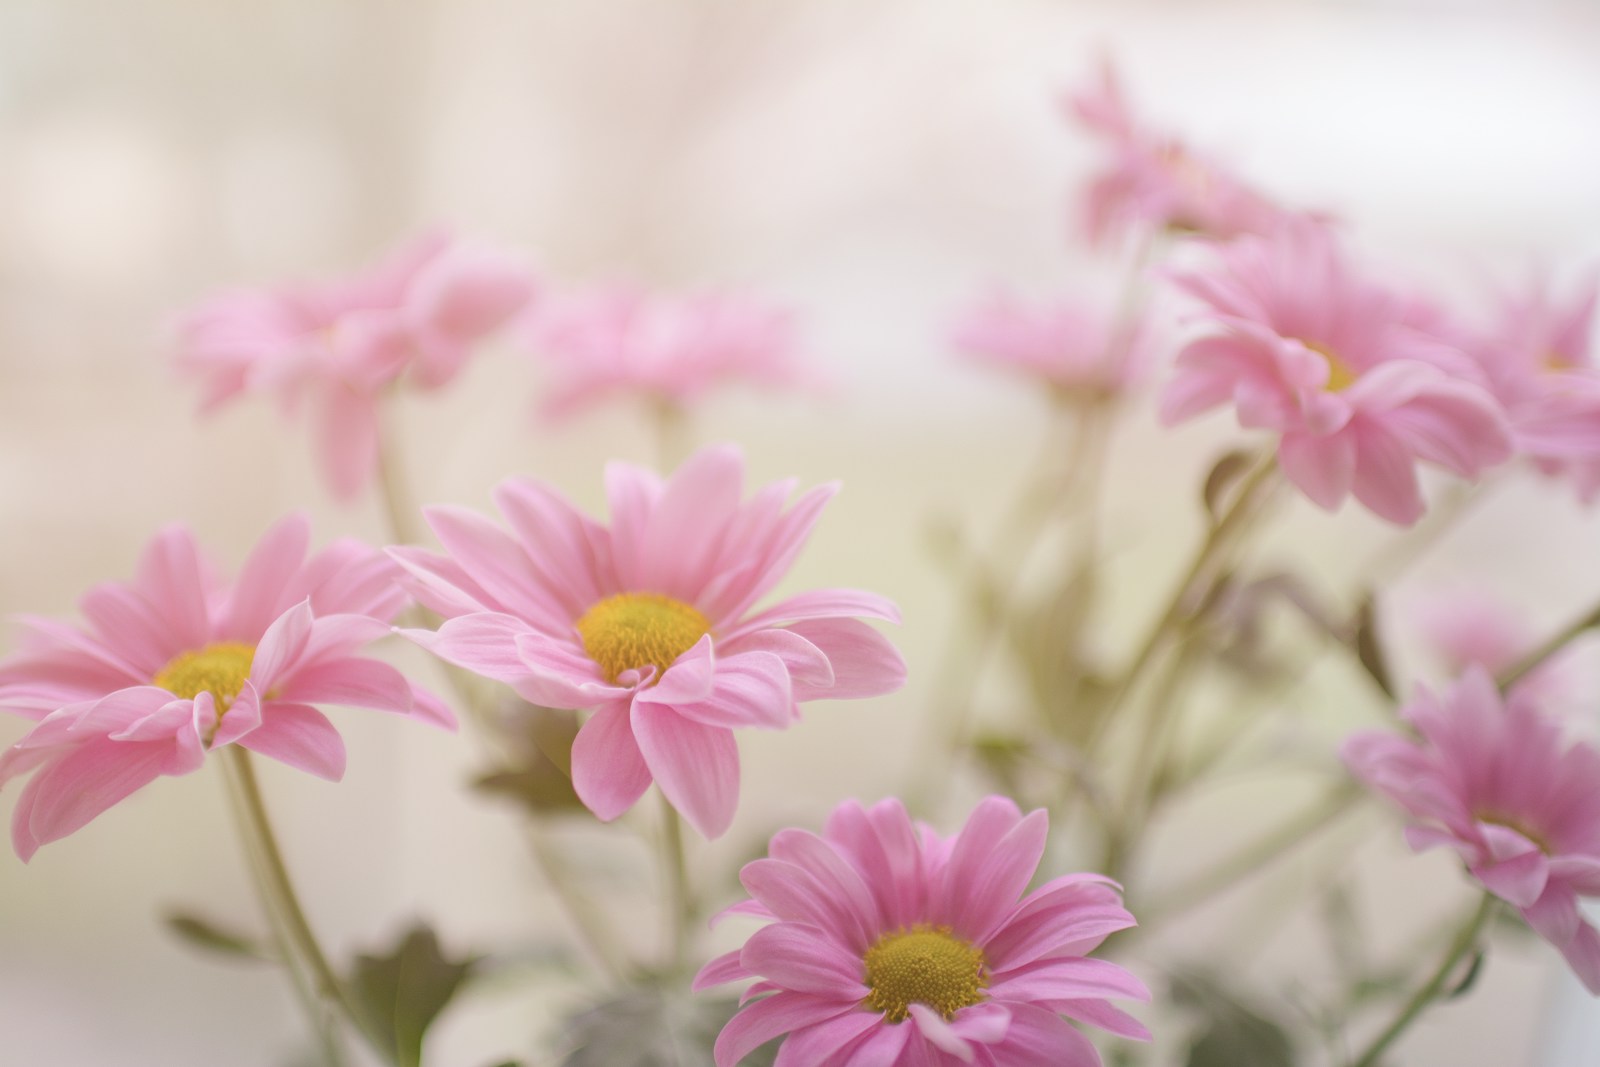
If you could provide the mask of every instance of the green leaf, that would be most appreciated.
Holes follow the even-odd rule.
[[[349,981],[352,1003],[383,1054],[398,1067],[419,1067],[424,1033],[475,969],[477,959],[447,960],[433,931],[423,923],[411,928],[389,953],[377,956],[357,955]]]
[[[564,1029],[565,1045],[569,1051],[561,1067],[704,1067],[713,1061],[712,1051],[717,1035],[739,1007],[734,999],[700,997],[649,986],[633,988],[570,1017]],[[780,1041],[774,1040],[741,1060],[740,1067],[772,1067]]]
[[[579,725],[576,713],[529,706],[514,730],[506,731],[515,753],[512,762],[484,773],[473,781],[473,788],[485,794],[511,800],[535,814],[583,813],[587,810],[575,793],[570,776],[570,753]]]
[[[262,962],[279,962],[277,954],[262,939],[228,929],[209,919],[184,911],[172,911],[163,916],[163,921],[168,929],[187,944],[210,953],[224,955],[232,958]]]
[[[1223,509],[1223,499],[1228,492],[1250,468],[1256,456],[1249,450],[1235,450],[1226,453],[1218,459],[1209,472],[1203,486],[1202,497],[1207,513],[1215,523]]]
[[[1377,630],[1375,597],[1370,593],[1361,600],[1355,619],[1353,642],[1359,662],[1386,697],[1394,698],[1396,692],[1391,671]]]
[[[1199,1016],[1201,1025],[1183,1062],[1184,1067],[1293,1067],[1296,1061],[1293,1043],[1286,1028],[1259,1008],[1243,999],[1217,976],[1203,973],[1190,973],[1171,977],[1171,1001]]]

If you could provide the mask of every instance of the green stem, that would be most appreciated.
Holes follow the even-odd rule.
[[[1404,1005],[1395,1019],[1350,1063],[1350,1067],[1371,1067],[1390,1046],[1441,993],[1460,963],[1474,947],[1498,905],[1498,899],[1486,892],[1471,919],[1462,927],[1435,971]]]
[[[529,849],[543,877],[557,898],[578,935],[578,939],[589,951],[595,962],[609,978],[620,981],[631,971],[631,966],[613,931],[595,905],[594,899],[574,884],[564,860],[537,821],[529,820],[526,829]]]
[[[1600,626],[1600,606],[1598,606],[1553,635],[1498,678],[1497,683],[1502,693],[1544,664],[1574,640],[1587,631]]]
[[[695,906],[691,891],[680,815],[661,793],[663,851],[666,886],[670,912],[669,925],[669,972],[675,974],[683,973],[688,966],[691,935],[695,912]]]

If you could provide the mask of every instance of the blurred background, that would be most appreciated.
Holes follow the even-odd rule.
[[[854,584],[900,602],[911,685],[873,704],[817,704],[790,735],[743,737],[746,801],[730,838],[698,849],[697,863],[732,864],[782,821],[814,826],[839,798],[883,796],[915,768],[919,715],[956,603],[927,542],[940,524],[983,525],[1011,490],[1046,421],[1041,398],[957,361],[946,336],[961,308],[998,281],[1032,292],[1113,287],[1116,267],[1084,250],[1071,207],[1099,148],[1060,117],[1059,97],[1113,55],[1139,113],[1221,157],[1280,200],[1336,213],[1371,255],[1464,300],[1545,264],[1564,273],[1600,265],[1600,4],[1589,2],[1068,2],[1064,0],[459,0],[426,2],[5,0],[0,23],[0,610],[65,616],[90,583],[129,575],[139,546],[163,523],[187,520],[231,567],[272,520],[291,507],[311,512],[320,536],[385,537],[377,501],[329,502],[302,432],[254,401],[197,421],[195,390],[169,370],[173,314],[221,287],[342,273],[433,224],[522,249],[553,284],[625,278],[653,287],[747,287],[798,309],[806,349],[837,385],[821,398],[720,397],[695,424],[697,438],[741,441],[756,480],[845,481],[784,589]],[[0,1060],[18,1063],[279,1067],[301,1026],[276,974],[196,957],[162,930],[157,916],[178,906],[252,925],[256,910],[214,774],[158,783],[27,865],[0,855]],[[267,767],[264,781],[315,922],[340,952],[380,946],[421,915],[454,947],[536,958],[560,935],[511,813],[462,788],[477,759],[468,739],[344,712],[351,769],[339,787]],[[537,474],[599,511],[603,460],[650,460],[649,434],[625,406],[551,428],[533,418],[540,371],[512,342],[499,343],[447,392],[406,403],[402,448],[416,499],[486,506],[491,485],[509,473]],[[1512,598],[1540,628],[1554,626],[1600,597],[1599,522],[1563,489],[1526,480],[1505,489],[1412,572],[1417,584],[1474,580]],[[1195,485],[1233,434],[1226,416],[1167,433],[1141,408],[1117,443],[1106,524],[1119,594],[1108,645],[1146,619],[1200,525]],[[1600,1011],[1541,944],[1498,952],[1472,997],[1424,1022],[1399,1062],[1583,1064],[1600,1059]],[[431,1040],[432,1063],[476,1067],[532,1052],[583,988],[509,968],[445,1018]],[[1242,943],[1262,987],[1304,981],[1316,952],[1291,923],[1249,946],[1257,901],[1241,892],[1197,912],[1172,949],[1221,967]],[[1409,857],[1390,831],[1359,852],[1368,903],[1396,935],[1467,895],[1446,859]],[[1387,534],[1363,513],[1323,516],[1297,503],[1268,543],[1337,590]],[[1238,834],[1239,814],[1282,803],[1294,784],[1246,774],[1206,797],[1189,825],[1167,828],[1172,870],[1188,870]],[[650,853],[576,829],[562,843],[590,860],[648,947],[654,934]],[[1340,737],[1349,678],[1298,691],[1308,732]],[[1285,861],[1275,891],[1320,877],[1310,857]]]

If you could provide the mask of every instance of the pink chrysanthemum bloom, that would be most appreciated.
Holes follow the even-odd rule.
[[[1304,221],[1280,227],[1272,237],[1244,237],[1216,250],[1217,262],[1209,269],[1175,270],[1169,276],[1179,288],[1208,306],[1201,316],[1212,328],[1177,354],[1177,373],[1161,399],[1161,418],[1170,425],[1231,401],[1241,425],[1279,433],[1278,462],[1286,476],[1316,504],[1332,511],[1350,494],[1379,516],[1404,526],[1415,522],[1425,510],[1415,465],[1426,460],[1470,479],[1510,457],[1512,446],[1504,415],[1469,356],[1420,327],[1419,305],[1365,279],[1351,268],[1329,227]]]
[[[375,475],[379,449],[378,403],[385,392],[401,381],[424,391],[441,387],[456,376],[474,347],[529,302],[534,290],[528,273],[505,254],[435,236],[411,243],[380,264],[346,279],[224,294],[191,311],[181,323],[177,368],[203,382],[202,410],[209,411],[245,392],[271,393],[289,413],[309,405],[324,472],[336,494],[349,499]]]
[[[374,708],[453,727],[453,715],[438,699],[413,686],[394,667],[358,654],[365,645],[391,632],[389,621],[406,602],[391,561],[367,545],[341,540],[307,559],[308,522],[293,515],[267,532],[230,587],[218,584],[187,529],[173,526],[146,547],[131,583],[107,583],[90,590],[79,603],[88,626],[78,627],[45,619],[25,618],[32,632],[24,648],[0,664],[0,708],[38,720],[36,726],[0,758],[0,783],[34,771],[18,801],[11,826],[16,851],[25,861],[43,844],[65,837],[158,776],[187,774],[201,767],[207,752],[234,743],[326,779],[336,780],[344,774],[345,750],[340,735],[314,704],[325,703]]]
[[[1119,326],[1110,315],[1082,303],[1067,301],[1031,305],[1000,292],[968,312],[957,324],[952,337],[957,348],[976,362],[1017,374],[1067,394],[1100,397],[1119,395],[1136,382],[1151,362],[1153,344],[1147,321],[1137,320]]]
[[[738,801],[739,767],[734,727],[787,728],[803,700],[876,696],[901,687],[906,667],[892,644],[857,617],[899,621],[895,606],[878,595],[847,589],[820,590],[789,597],[761,611],[751,610],[790,567],[835,486],[811,489],[786,511],[793,480],[767,486],[743,501],[743,459],[736,447],[722,446],[699,450],[666,482],[646,470],[615,462],[605,472],[613,524],[608,528],[585,517],[554,491],[533,480],[508,479],[494,493],[510,534],[474,512],[446,506],[426,509],[426,517],[448,556],[402,547],[389,550],[409,571],[417,598],[447,618],[437,632],[407,631],[410,636],[448,662],[508,684],[534,705],[592,711],[571,751],[573,783],[580,798],[601,819],[612,820],[631,807],[654,780],[672,805],[709,838],[729,827]]]
[[[798,357],[792,314],[747,297],[725,293],[684,296],[649,295],[628,286],[597,289],[554,301],[532,323],[530,343],[555,376],[542,406],[547,417],[561,418],[615,396],[633,396],[676,408],[688,408],[717,386],[747,384],[770,388],[816,388],[822,379]]]
[[[1494,676],[1511,669],[1536,648],[1538,635],[1512,604],[1478,586],[1439,591],[1415,601],[1407,613],[1432,655],[1452,678],[1465,672],[1470,667],[1478,665]],[[1566,649],[1520,679],[1515,687],[1540,702],[1559,699],[1570,689],[1571,681],[1563,671]]]
[[[1503,701],[1489,673],[1475,666],[1439,698],[1422,689],[1401,714],[1420,733],[1420,740],[1384,732],[1359,733],[1344,744],[1342,756],[1354,775],[1404,809],[1416,821],[1405,833],[1414,850],[1443,846],[1456,850],[1471,873],[1486,889],[1515,907],[1534,930],[1560,950],[1589,991],[1600,994],[1600,934],[1580,916],[1578,897],[1600,895],[1600,753],[1585,744],[1564,745],[1560,723],[1539,711],[1522,690]]]
[[[1472,348],[1509,416],[1517,448],[1547,474],[1569,479],[1586,505],[1600,497],[1600,370],[1593,362],[1592,337],[1596,308],[1600,301],[1600,274],[1593,274],[1564,298],[1548,285],[1535,284],[1501,301],[1497,320]]]
[[[1176,139],[1141,128],[1134,119],[1113,67],[1103,63],[1095,83],[1067,97],[1066,113],[1104,141],[1111,152],[1105,168],[1090,183],[1083,207],[1084,226],[1091,242],[1099,244],[1115,233],[1168,230],[1224,240],[1244,233],[1268,234],[1290,214],[1210,159]]]
[[[798,829],[781,830],[770,842],[769,857],[746,864],[739,877],[753,898],[725,912],[775,920],[736,950],[709,962],[695,979],[696,989],[755,977],[745,1005],[724,1028],[715,1045],[716,1067],[732,1067],[756,1047],[787,1033],[777,1061],[787,1067],[951,1067],[963,1063],[1001,1067],[1099,1067],[1094,1046],[1063,1015],[1126,1037],[1149,1040],[1146,1028],[1106,998],[1150,999],[1139,979],[1113,963],[1087,957],[1109,934],[1135,925],[1114,882],[1095,874],[1073,874],[1053,879],[1024,897],[1045,848],[1048,816],[1041,808],[1024,817],[1010,800],[992,795],[979,804],[959,834],[947,840],[912,822],[902,805],[892,798],[867,809],[852,800],[834,810],[821,837]]]

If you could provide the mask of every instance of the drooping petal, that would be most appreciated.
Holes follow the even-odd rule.
[[[798,923],[778,923],[756,931],[745,944],[740,959],[746,970],[793,990],[858,1002],[870,992],[862,983],[862,960],[834,943],[822,929]]]
[[[855,1010],[854,1005],[794,992],[780,992],[749,1004],[736,1013],[718,1036],[714,1049],[715,1067],[734,1067],[749,1053],[768,1041],[783,1034],[817,1024]]]
[[[572,747],[572,778],[575,791],[586,806],[602,821],[611,821],[632,807],[649,786],[652,778],[631,728],[628,703],[619,701],[598,708],[580,729]]]
[[[739,762],[736,744],[730,729],[690,721],[669,708],[634,703],[630,718],[633,734],[649,771],[670,803],[708,840],[721,836],[731,824],[737,805],[739,786]]]
[[[263,703],[261,725],[239,738],[237,743],[248,749],[329,781],[342,780],[346,765],[346,750],[339,732],[320,711],[307,705],[276,701]]]

